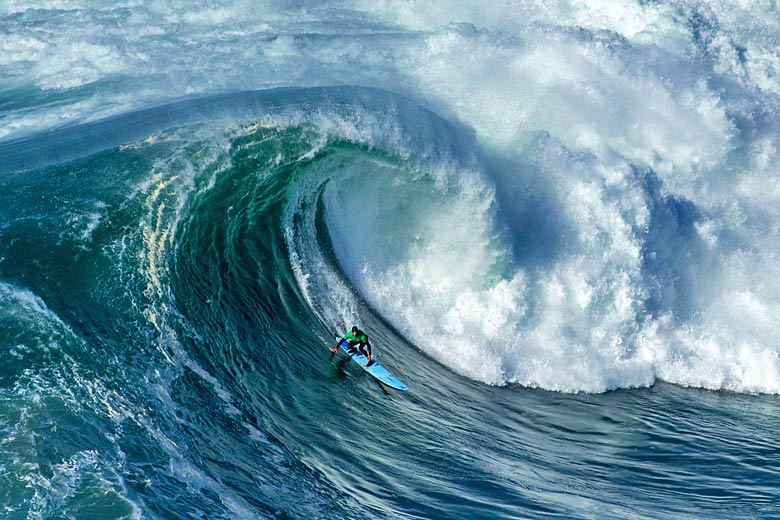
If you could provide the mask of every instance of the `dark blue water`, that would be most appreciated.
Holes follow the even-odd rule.
[[[5,44],[0,53],[0,350],[0,517],[15,519],[277,518],[486,519],[547,518],[760,519],[780,517],[779,360],[774,324],[780,316],[777,287],[777,93],[777,8],[675,3],[490,7],[385,4],[379,12],[335,3],[326,7],[270,4],[262,15],[245,5],[103,7],[86,3],[59,9],[33,9],[19,2],[0,8]],[[376,357],[410,387],[408,393],[385,388],[347,358],[329,353],[335,337],[354,323],[369,332]]]

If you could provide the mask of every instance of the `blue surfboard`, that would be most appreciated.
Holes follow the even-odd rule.
[[[363,369],[384,384],[392,388],[404,391],[408,390],[407,386],[379,363],[375,361],[369,366],[367,357],[363,355],[360,351],[356,349],[351,354],[348,348],[349,340],[344,340],[340,342],[339,347],[354,361],[363,367]]]

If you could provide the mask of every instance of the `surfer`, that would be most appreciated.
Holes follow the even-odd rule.
[[[348,339],[348,349],[350,353],[355,353],[355,346],[367,358],[368,362],[367,366],[372,364],[371,349],[371,345],[369,341],[368,336],[365,332],[361,331],[357,326],[353,326],[351,330],[344,335],[331,350],[333,353],[337,352],[338,347],[341,342]]]

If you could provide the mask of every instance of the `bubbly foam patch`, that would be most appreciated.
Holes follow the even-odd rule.
[[[41,298],[27,289],[0,281],[0,323],[15,344],[9,346],[7,355],[8,367],[3,372],[4,391],[0,412],[0,430],[4,439],[0,455],[0,470],[6,487],[15,498],[14,503],[4,504],[4,512],[19,517],[42,517],[61,514],[77,517],[94,508],[102,508],[129,517],[140,514],[130,499],[117,471],[118,447],[115,443],[114,430],[110,430],[98,440],[100,446],[78,447],[72,432],[81,424],[80,418],[83,414],[91,424],[110,417],[117,426],[122,419],[112,406],[115,395],[93,377],[82,374],[80,365],[72,355],[71,344],[80,344],[76,351],[86,351],[85,343],[46,304]],[[93,440],[91,427],[83,427],[76,438]],[[45,442],[41,442],[41,432],[45,432]],[[73,496],[81,498],[74,503]]]
[[[572,154],[560,142],[546,138],[536,144],[531,190],[548,192],[547,213],[526,212],[524,222],[505,225],[489,178],[455,168],[429,175],[407,171],[358,172],[330,182],[326,198],[330,232],[345,270],[364,298],[421,349],[461,374],[491,384],[517,383],[570,392],[598,392],[614,388],[650,385],[657,378],[692,386],[777,393],[780,371],[777,348],[773,345],[771,324],[778,311],[774,284],[764,277],[778,269],[758,252],[741,249],[728,232],[736,228],[729,211],[722,215],[720,204],[698,208],[692,201],[667,192],[658,175],[650,168],[639,169],[626,162],[604,163],[594,156]],[[523,246],[524,240],[538,240],[537,233],[551,250],[539,259]],[[517,204],[533,204],[525,192],[508,193],[502,200]]]
[[[646,224],[647,212],[639,212],[619,193],[610,196],[602,178],[579,165],[580,175],[591,179],[560,177],[561,205],[556,211],[567,216],[566,231],[574,242],[563,246],[558,258],[542,269],[525,268],[513,258],[508,232],[502,228],[493,191],[485,178],[473,172],[453,170],[445,177],[427,178],[400,171],[380,177],[349,179],[346,189],[334,183],[328,193],[329,227],[345,270],[367,300],[423,350],[464,375],[493,384],[518,383],[570,391],[599,391],[614,386],[648,384],[653,380],[652,365],[632,352],[631,337],[638,333],[643,293],[641,275],[641,246],[634,232]],[[360,219],[343,214],[342,207],[354,208]],[[578,165],[572,161],[567,166],[576,169]]]

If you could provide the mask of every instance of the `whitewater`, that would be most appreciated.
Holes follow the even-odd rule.
[[[780,516],[777,431],[780,396],[780,99],[780,11],[774,2],[640,1],[382,2],[126,2],[9,0],[0,5],[0,342],[5,362],[0,370],[0,509],[7,518],[767,518]],[[369,332],[378,359],[411,387],[406,395],[384,388],[327,347],[353,323]]]

